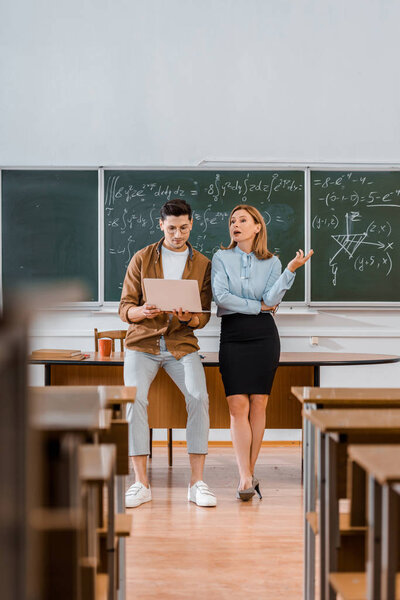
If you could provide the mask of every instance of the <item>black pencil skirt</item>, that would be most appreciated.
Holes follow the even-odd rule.
[[[237,313],[230,315],[222,316],[219,358],[220,368],[226,396],[241,394],[270,394],[276,370],[278,366],[280,354],[280,339],[273,316],[269,313],[261,313],[257,315],[247,315]]]

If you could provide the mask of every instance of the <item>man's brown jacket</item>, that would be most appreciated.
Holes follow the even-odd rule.
[[[161,250],[164,239],[163,237],[159,242],[148,246],[137,252],[132,258],[128,266],[124,281],[119,310],[119,314],[122,320],[130,324],[127,334],[125,344],[128,349],[155,354],[160,354],[160,337],[164,336],[167,349],[174,357],[178,359],[199,349],[197,341],[192,328],[187,325],[180,323],[177,317],[164,313],[152,319],[145,319],[138,323],[132,323],[128,318],[127,314],[130,307],[137,307],[143,305],[146,301],[143,283],[143,278],[163,278]],[[211,263],[209,259],[196,250],[188,243],[189,253],[183,273],[182,279],[194,279],[198,281],[201,300],[203,310],[210,310],[212,297],[211,284]],[[203,328],[210,319],[210,313],[201,313],[199,317],[200,322],[197,328]]]

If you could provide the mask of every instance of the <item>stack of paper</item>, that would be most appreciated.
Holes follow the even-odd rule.
[[[38,350],[34,350],[30,356],[30,360],[81,360],[85,358],[85,355],[79,350],[57,349],[40,349]]]

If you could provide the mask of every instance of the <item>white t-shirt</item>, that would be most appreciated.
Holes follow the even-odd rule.
[[[181,252],[172,251],[164,247],[164,244],[161,249],[162,255],[162,264],[164,276],[164,279],[182,279],[182,277],[189,251],[187,247],[185,251]]]

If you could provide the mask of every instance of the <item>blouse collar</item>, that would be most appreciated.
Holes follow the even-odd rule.
[[[233,250],[240,255],[249,256],[254,256],[254,252],[247,253],[240,249],[238,245],[236,245]]]

